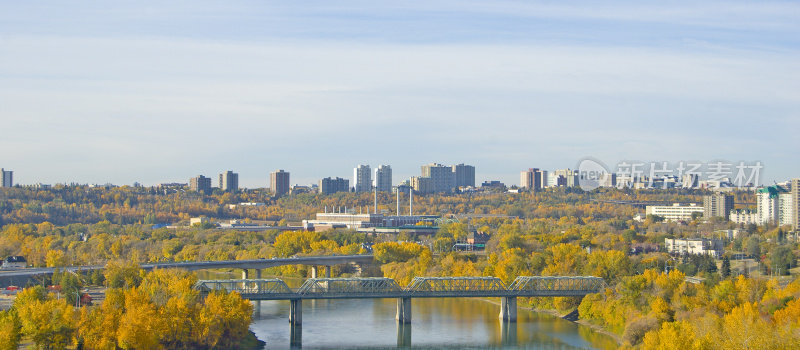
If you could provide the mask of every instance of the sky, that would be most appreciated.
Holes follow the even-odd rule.
[[[496,180],[518,185],[520,170],[574,168],[583,157],[592,157],[612,166],[623,160],[654,161],[760,161],[762,184],[800,176],[800,2],[590,1],[333,1],[43,1],[0,1],[0,167],[14,171],[15,183],[112,183],[116,184],[184,182],[199,174],[212,177],[229,169],[239,173],[240,187],[268,187],[269,173],[279,168],[291,172],[291,184],[310,184],[328,176],[352,178],[354,166],[390,164],[396,183],[420,173],[420,165],[432,162],[475,165],[477,182]]]

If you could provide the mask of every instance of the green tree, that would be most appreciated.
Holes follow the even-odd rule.
[[[789,246],[784,245],[773,248],[770,254],[770,268],[778,270],[774,272],[784,275],[789,275],[789,269],[794,265],[795,259],[792,250]]]
[[[727,278],[730,276],[731,272],[731,267],[730,260],[728,256],[724,256],[723,259],[720,273],[721,273],[722,278]]]

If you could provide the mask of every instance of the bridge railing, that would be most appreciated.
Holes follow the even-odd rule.
[[[412,294],[416,293],[457,292],[484,292],[491,291],[502,292],[508,290],[500,278],[492,277],[415,277],[405,290]]]
[[[600,277],[586,276],[572,276],[568,277],[546,276],[518,276],[509,287],[509,291],[545,292],[598,292],[604,288],[605,284],[604,280]]]
[[[296,294],[288,286],[285,282],[279,279],[241,279],[239,280],[203,280],[199,281],[195,284],[194,288],[202,292],[209,292],[219,290],[235,291],[243,295],[275,295],[277,296],[292,295]]]
[[[328,294],[349,294],[353,295],[364,294],[397,293],[402,292],[402,288],[392,278],[314,278],[306,280],[302,286],[298,289],[297,294],[301,295]]]
[[[600,277],[582,276],[559,277],[553,276],[519,276],[507,288],[500,278],[492,277],[415,277],[407,287],[403,288],[390,278],[314,278],[306,280],[302,286],[295,291],[291,289],[281,279],[202,280],[197,282],[195,289],[205,292],[220,290],[236,291],[247,298],[264,299],[304,299],[393,297],[431,297],[514,296],[526,297],[535,296],[578,296],[602,291],[605,286],[604,280]]]

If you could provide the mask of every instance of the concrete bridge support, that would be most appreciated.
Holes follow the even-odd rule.
[[[397,323],[397,348],[411,348],[411,324]]]
[[[501,342],[503,346],[517,346],[517,323],[508,321],[501,321]]]
[[[261,309],[261,301],[259,300],[254,300],[256,301],[252,301],[254,308],[254,314],[257,318],[258,317],[262,314],[260,313]],[[249,269],[242,269],[242,279],[250,279],[250,273]],[[255,269],[255,278],[257,279],[261,279],[261,270],[259,269]],[[260,293],[260,290],[255,291]]]
[[[294,350],[297,349],[301,349],[302,347],[302,328],[299,324],[298,326],[291,326],[290,331],[290,349]]]
[[[410,324],[412,315],[411,308],[411,298],[405,297],[397,299],[397,310],[396,319],[399,324]]]
[[[312,266],[311,269],[311,278],[318,278],[319,276],[319,271],[317,266]],[[325,278],[331,278],[331,266],[325,266]]]
[[[517,302],[516,297],[501,297],[501,308],[499,316],[500,320],[504,322],[517,322]]]
[[[290,308],[289,321],[292,327],[298,327],[302,325],[302,299],[291,299],[290,302]]]

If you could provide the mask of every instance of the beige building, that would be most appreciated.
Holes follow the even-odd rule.
[[[435,192],[434,188],[434,184],[433,180],[429,177],[411,177],[410,184],[416,193],[424,194],[431,193]]]
[[[541,170],[537,168],[530,168],[527,170],[521,172],[520,177],[520,187],[525,188],[531,191],[537,191],[543,188],[547,187],[547,172]]]
[[[198,175],[198,176],[190,179],[190,189],[194,191],[206,193],[206,194],[211,192],[211,178],[206,177],[202,175]]]
[[[219,188],[224,191],[229,192],[234,192],[238,191],[238,173],[233,173],[235,172],[229,170],[224,173],[219,174]]]
[[[578,176],[577,172],[570,169],[561,169],[553,171],[553,177],[556,177],[552,184],[555,186],[560,186],[573,187],[578,186]]]
[[[680,205],[679,203],[675,203],[671,206],[646,206],[646,215],[654,215],[664,217],[666,221],[692,221],[692,213],[698,213],[702,215],[704,211],[704,208],[693,203],[686,206]]]
[[[734,210],[729,211],[729,220],[740,225],[759,224],[758,217],[758,213],[753,211],[747,210]]]
[[[734,199],[733,195],[720,193],[716,193],[711,195],[707,195],[703,197],[704,218],[721,217],[728,219],[731,211],[734,207]]]
[[[686,239],[675,239],[665,238],[665,246],[668,253],[673,254],[686,255],[690,254],[695,255],[711,255],[715,257],[721,257],[723,252],[723,244],[721,240],[715,239],[698,238]]]

